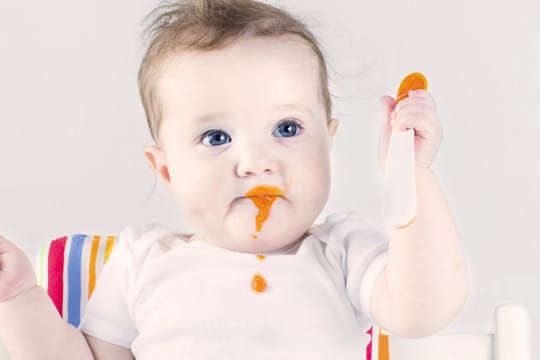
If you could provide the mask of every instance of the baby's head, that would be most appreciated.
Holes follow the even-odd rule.
[[[329,93],[326,63],[316,38],[304,24],[283,10],[256,1],[244,0],[183,0],[159,7],[148,16],[152,20],[147,29],[150,43],[139,70],[139,90],[153,140],[158,141],[159,126],[162,119],[160,105],[155,93],[155,81],[161,67],[166,60],[182,52],[199,51],[203,52],[225,48],[244,38],[255,37],[266,38],[291,37],[303,42],[310,48],[317,61],[321,95],[327,118],[330,119],[332,110],[331,97]]]
[[[211,243],[234,250],[247,251],[269,251],[288,246],[303,235],[319,214],[327,200],[330,184],[329,147],[338,122],[331,118],[331,106],[325,61],[315,38],[303,24],[282,10],[250,0],[194,0],[175,3],[156,10],[157,16],[150,26],[150,44],[139,71],[140,93],[152,136],[156,144],[146,148],[145,154],[156,173],[162,178],[175,196],[195,231]],[[257,231],[255,218],[259,211],[247,192],[260,184],[276,187],[283,191],[283,196],[277,197],[261,230]]]

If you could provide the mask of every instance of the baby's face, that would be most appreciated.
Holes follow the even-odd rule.
[[[327,121],[323,104],[317,60],[307,45],[298,40],[250,38],[239,41],[224,49],[204,52],[182,52],[166,62],[156,83],[157,96],[163,114],[159,137],[161,147],[154,150],[156,172],[165,180],[197,234],[201,235],[210,243],[233,250],[255,252],[278,250],[298,240],[314,222],[327,200],[330,184],[329,148],[337,120]],[[259,211],[252,200],[244,195],[251,189],[261,184],[280,188],[285,195],[274,200],[269,214],[260,231],[256,230],[256,217]]]

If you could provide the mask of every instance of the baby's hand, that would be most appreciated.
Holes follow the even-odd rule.
[[[0,303],[6,301],[19,295],[37,284],[34,272],[31,264],[24,252],[12,243],[0,235]]]
[[[442,128],[438,116],[434,100],[428,91],[424,90],[415,90],[409,92],[409,97],[402,100],[396,105],[395,99],[389,96],[383,96],[381,100],[383,111],[383,121],[379,146],[380,164],[384,167],[389,139],[393,127],[399,131],[410,129],[414,129],[415,133],[415,162],[417,168],[430,168],[434,160],[442,139]]]

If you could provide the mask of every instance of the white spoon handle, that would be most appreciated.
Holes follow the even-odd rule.
[[[410,129],[405,131],[399,131],[393,130],[389,142],[385,167],[385,172],[383,188],[383,214],[385,223],[389,226],[397,228],[404,227],[413,221],[417,211],[415,171],[414,140],[414,130]]]

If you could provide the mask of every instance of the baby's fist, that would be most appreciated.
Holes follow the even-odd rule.
[[[409,96],[396,104],[395,100],[388,96],[384,96],[381,100],[383,111],[383,128],[381,134],[380,148],[381,160],[385,159],[389,139],[392,128],[398,131],[403,131],[409,129],[414,129],[415,135],[415,162],[417,168],[430,168],[438,151],[442,138],[442,127],[436,109],[435,101],[428,91],[424,90],[414,90],[409,92]]]
[[[0,302],[4,302],[17,296],[36,285],[36,278],[31,264],[25,253],[11,242],[0,235]]]

